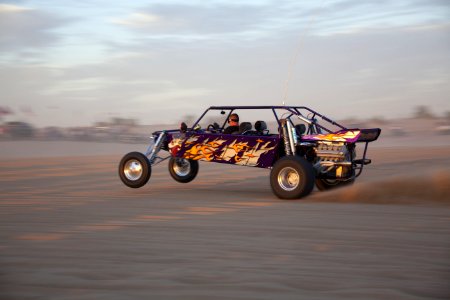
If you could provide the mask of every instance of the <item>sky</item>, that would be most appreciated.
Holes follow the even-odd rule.
[[[53,126],[86,126],[116,117],[136,119],[141,124],[174,123],[189,115],[197,116],[211,105],[299,105],[310,107],[334,119],[379,117],[398,118],[411,116],[418,105],[427,105],[435,115],[444,115],[450,108],[450,0],[325,0],[311,1],[289,0],[227,0],[191,1],[187,0],[133,1],[104,0],[26,1],[0,1],[0,107],[9,108],[14,114],[3,117],[3,121],[26,120],[38,127]]]

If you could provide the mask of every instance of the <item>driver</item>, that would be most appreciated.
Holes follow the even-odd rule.
[[[225,134],[231,134],[234,132],[240,131],[239,130],[239,118],[238,114],[234,113],[229,116],[228,121],[229,126],[222,132]]]

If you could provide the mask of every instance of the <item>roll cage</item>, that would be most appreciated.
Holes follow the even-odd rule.
[[[333,126],[340,130],[344,130],[348,128],[305,106],[211,106],[202,114],[192,126],[191,129],[195,129],[208,112],[212,110],[219,110],[227,115],[222,125],[220,125],[220,129],[223,130],[230,115],[237,110],[270,110],[272,111],[278,126],[278,129],[281,125],[281,119],[288,119],[293,124],[292,116],[295,116],[302,121],[308,124],[306,134],[319,134],[325,132],[331,133],[335,131],[330,128],[326,127],[318,122],[318,118],[328,123],[328,126]],[[283,110],[286,112],[281,116],[277,110]]]

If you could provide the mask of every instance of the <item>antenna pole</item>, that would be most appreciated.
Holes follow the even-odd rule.
[[[296,51],[291,59],[289,66],[288,74],[287,78],[285,82],[282,98],[283,107],[285,105],[288,95],[289,87],[293,74],[295,65],[297,64],[298,58],[302,49],[303,43],[303,41],[306,35],[310,30],[312,26],[312,24],[316,19],[317,16],[319,12],[322,8],[324,6],[325,0],[322,0],[320,5],[319,8],[315,14],[310,16],[310,19],[302,35],[300,36],[298,46],[296,50]]]

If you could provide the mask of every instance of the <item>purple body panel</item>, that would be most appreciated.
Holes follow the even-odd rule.
[[[169,151],[172,156],[194,160],[198,160],[257,167],[264,168],[268,168],[272,167],[277,151],[280,139],[278,136],[258,136],[236,135],[205,133],[170,133],[168,136],[168,143]]]

